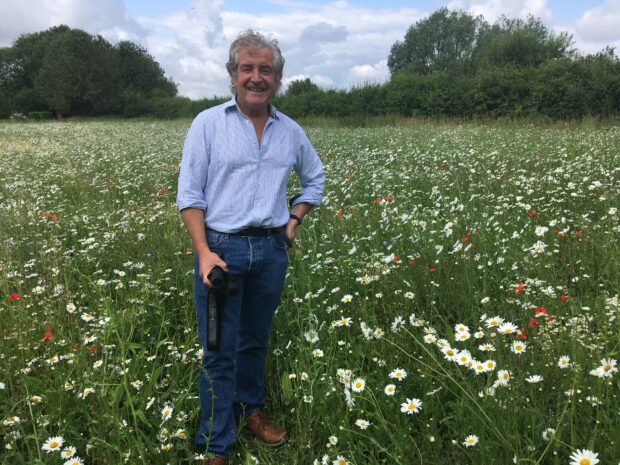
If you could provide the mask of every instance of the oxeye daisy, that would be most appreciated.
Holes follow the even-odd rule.
[[[365,380],[361,378],[356,378],[351,384],[351,388],[353,391],[358,393],[363,391],[365,388]]]
[[[570,457],[570,465],[595,465],[599,462],[598,458],[598,453],[595,453],[589,450],[583,449],[579,450],[578,448]]]
[[[437,339],[436,335],[432,334],[426,334],[423,339],[425,343],[430,344],[434,343]]]
[[[484,352],[489,351],[495,351],[495,347],[490,343],[485,343],[478,346],[478,348],[479,350]]]
[[[470,332],[469,328],[465,325],[461,324],[456,324],[455,327],[455,333],[461,333],[465,332],[469,333]]]
[[[414,398],[412,399],[406,399],[406,402],[402,403],[401,406],[401,412],[409,415],[414,413],[418,413],[421,409],[422,402],[420,399]]]
[[[77,457],[73,457],[66,461],[65,461],[63,465],[82,465],[84,464],[83,459],[80,459],[82,458],[75,456]]]
[[[450,347],[446,347],[442,349],[442,353],[443,353],[445,358],[450,361],[454,361],[456,360],[458,355],[458,351],[455,349]]]
[[[349,463],[344,457],[339,455],[332,463],[332,465],[349,465]]]
[[[64,442],[64,439],[60,436],[55,436],[47,439],[47,441],[43,444],[42,449],[48,453],[55,451],[58,451]]]
[[[66,459],[72,458],[75,454],[76,452],[76,448],[74,447],[66,447],[61,453],[61,457],[65,458]]]
[[[407,377],[407,373],[404,369],[396,368],[389,375],[390,378],[395,379],[401,381]]]
[[[518,331],[518,327],[512,323],[508,322],[504,323],[503,323],[498,326],[498,332],[502,334],[510,334],[515,333]]]
[[[464,439],[463,444],[466,447],[472,447],[478,444],[479,440],[478,436],[474,435],[469,435]]]
[[[396,386],[393,384],[387,384],[384,389],[384,393],[388,396],[392,396],[394,395],[396,390]]]
[[[617,363],[616,359],[606,358],[608,359],[603,358],[601,361],[601,366],[596,369],[598,377],[611,377],[614,373],[618,372]]]
[[[320,349],[315,349],[312,351],[312,355],[316,358],[320,358],[324,356],[324,352]]]
[[[491,328],[500,326],[504,321],[504,319],[498,316],[497,316],[486,319],[485,322],[487,328]]]
[[[527,348],[527,344],[523,341],[514,341],[511,347],[511,351],[516,354],[521,354],[525,352]]]
[[[360,429],[365,430],[372,424],[367,420],[363,419],[357,419],[355,423]]]
[[[489,360],[491,359],[484,361],[484,363],[486,371],[493,371],[496,367],[496,362],[493,360]]]
[[[533,375],[528,377],[524,380],[530,383],[534,384],[542,382],[544,379],[542,376],[538,375]]]
[[[562,369],[564,369],[569,368],[571,364],[570,357],[566,355],[562,356],[561,356],[558,361],[558,367]]]
[[[486,365],[483,362],[475,360],[472,360],[471,368],[476,374],[477,375],[484,373],[487,371]]]
[[[508,370],[500,370],[497,375],[498,375],[498,383],[503,386],[507,385],[511,378],[511,372]]]
[[[466,350],[463,350],[458,352],[458,354],[456,358],[457,363],[462,366],[469,366],[471,362],[472,358],[470,353]]]
[[[167,421],[165,420],[169,420],[172,416],[173,411],[173,407],[169,406],[164,406],[164,407],[161,412],[162,420]]]

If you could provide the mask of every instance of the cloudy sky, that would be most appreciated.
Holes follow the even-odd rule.
[[[616,46],[620,51],[620,0],[456,0],[448,1],[430,0],[410,1],[388,0],[377,1],[361,0],[231,0],[0,0],[0,46],[9,46],[20,34],[35,32],[60,24],[83,29],[92,34],[100,34],[113,43],[125,38],[145,46],[179,86],[180,93],[195,99],[217,95],[228,95],[228,80],[224,65],[229,44],[243,29],[254,28],[278,40],[286,60],[284,83],[308,77],[325,88],[344,88],[370,81],[381,82],[388,78],[387,57],[392,44],[403,37],[408,27],[443,6],[482,15],[491,23],[503,14],[509,17],[525,17],[529,14],[540,17],[551,30],[572,32],[576,47],[584,53],[599,51],[607,45]]]

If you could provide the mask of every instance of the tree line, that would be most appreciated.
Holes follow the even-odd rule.
[[[574,48],[571,35],[567,33],[553,34],[538,18],[516,19],[502,18],[491,25],[483,17],[442,8],[410,27],[403,39],[392,46],[388,59],[390,78],[385,84],[370,84],[347,90],[321,89],[309,80],[293,82],[285,94],[276,99],[280,109],[294,117],[310,115],[344,117],[399,115],[405,116],[494,117],[518,117],[543,116],[558,119],[577,119],[587,116],[611,116],[620,113],[620,63],[613,48],[607,47],[597,54],[581,55]]]
[[[442,8],[410,27],[403,39],[392,46],[387,61],[391,78],[384,84],[368,84],[350,89],[323,89],[308,79],[293,82],[273,101],[279,109],[292,117],[317,116],[356,118],[391,115],[400,116],[504,117],[538,116],[571,119],[587,116],[611,116],[620,113],[620,63],[613,48],[607,47],[597,54],[581,55],[575,50],[570,33],[552,33],[538,18],[514,19],[503,17],[491,25],[483,17]],[[58,26],[42,32],[20,36],[10,48],[0,48],[0,118],[13,113],[52,112],[57,116],[80,114],[113,114],[131,117],[146,115],[166,118],[193,117],[201,110],[225,101],[230,97],[218,97],[196,101],[178,96],[176,86],[144,48],[128,41],[122,41],[113,46],[100,36],[90,35],[81,30]]]
[[[165,76],[161,67],[145,49],[129,41],[121,41],[113,46],[101,36],[88,34],[84,31],[61,25],[44,31],[20,36],[11,47],[0,48],[0,117],[11,113],[52,112],[58,118],[69,115],[127,114],[131,116],[141,114],[148,99],[174,99],[177,95],[177,88],[174,82]]]

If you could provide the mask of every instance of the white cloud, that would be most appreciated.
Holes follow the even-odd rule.
[[[355,65],[350,69],[349,74],[348,81],[353,84],[366,83],[380,83],[386,81],[389,77],[389,70],[387,64],[387,60],[383,60],[373,65],[369,64],[359,65]]]
[[[546,0],[488,0],[484,1],[478,0],[453,0],[446,5],[450,9],[457,9],[467,11],[475,15],[483,15],[487,21],[494,22],[503,15],[509,18],[526,18],[529,14],[540,18],[544,21],[552,20],[552,13],[546,4]]]
[[[0,16],[2,23],[0,30],[0,45],[8,46],[21,34],[37,32],[63,23],[70,27],[83,29],[90,33],[101,34],[107,39],[113,42],[123,39],[138,40],[147,33],[135,20],[128,17],[123,0],[99,0],[95,2],[88,2],[81,0],[25,0],[15,1],[3,0],[0,4]]]
[[[601,5],[586,11],[579,19],[576,24],[575,33],[578,39],[582,42],[603,45],[614,43],[616,44],[620,43],[620,0],[607,0]]]
[[[387,59],[392,45],[403,37],[409,27],[429,14],[412,8],[377,9],[358,6],[341,0],[320,4],[283,0],[271,0],[281,8],[281,13],[250,14],[226,11],[223,0],[193,0],[187,9],[158,16],[129,17],[122,0],[85,1],[81,0],[0,0],[0,45],[9,45],[19,34],[35,32],[60,24],[81,28],[92,34],[101,34],[112,42],[122,39],[132,40],[144,46],[179,86],[180,94],[195,98],[229,95],[229,80],[225,67],[230,42],[242,31],[249,28],[256,29],[278,40],[286,61],[282,88],[296,78],[309,78],[323,88],[344,88],[371,82],[382,82],[388,78]],[[503,14],[511,18],[532,15],[540,17],[555,31],[569,31],[574,33],[577,46],[586,51],[596,51],[608,44],[619,45],[620,0],[606,0],[603,5],[589,10],[576,22],[559,27],[552,22],[553,15],[545,0],[453,0],[445,5],[451,9],[462,9],[474,14],[482,14],[491,23]]]

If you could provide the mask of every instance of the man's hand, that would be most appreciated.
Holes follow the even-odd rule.
[[[204,251],[198,255],[199,265],[199,275],[204,283],[206,285],[210,288],[212,284],[208,278],[209,273],[214,267],[218,266],[226,272],[228,272],[227,265],[216,253],[209,251]]]
[[[290,243],[289,242],[289,247],[292,247],[294,243],[296,236],[296,228],[297,228],[299,224],[296,220],[292,219],[290,219],[286,225],[284,231],[284,232]]]

